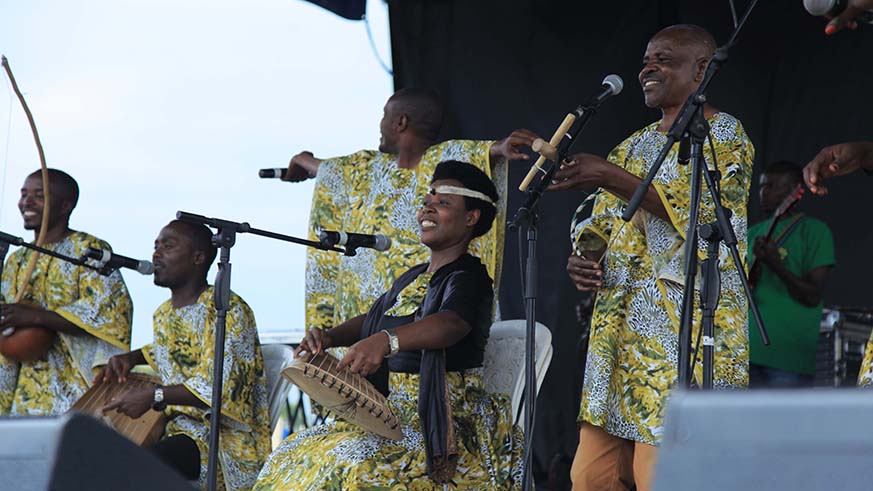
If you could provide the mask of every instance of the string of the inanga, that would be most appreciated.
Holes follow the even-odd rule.
[[[4,154],[2,172],[2,180],[0,180],[0,217],[2,217],[3,209],[5,201],[5,187],[7,180],[8,159],[11,137],[11,132],[13,120],[12,115],[12,110],[14,99],[14,95],[10,86],[6,84],[6,88],[9,96],[8,112],[6,136],[4,144]]]

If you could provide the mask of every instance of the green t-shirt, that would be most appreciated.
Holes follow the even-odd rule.
[[[750,363],[798,373],[815,374],[815,359],[822,312],[822,304],[811,307],[804,305],[791,296],[785,283],[766,266],[762,264],[761,276],[754,291],[754,295],[771,341],[771,346],[764,346],[753,315],[749,315]],[[799,277],[803,277],[815,268],[835,265],[834,245],[831,231],[824,222],[810,217],[802,217],[799,222],[778,245],[780,254],[787,268]],[[748,232],[749,258],[756,238],[766,233],[771,220],[766,220],[750,228]],[[793,220],[791,216],[778,222],[772,237],[774,241]]]

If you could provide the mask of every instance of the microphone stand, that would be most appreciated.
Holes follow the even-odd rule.
[[[537,393],[535,356],[536,348],[536,337],[537,267],[536,256],[538,215],[537,211],[539,200],[551,181],[561,162],[565,160],[573,143],[597,111],[598,104],[592,101],[578,106],[574,111],[576,118],[573,124],[561,139],[557,148],[550,148],[548,159],[552,163],[538,182],[532,184],[526,192],[527,198],[517,210],[515,215],[508,225],[509,229],[517,229],[521,226],[526,226],[528,247],[525,262],[525,276],[524,287],[526,327],[524,408],[524,429],[525,443],[524,450],[523,491],[533,490],[532,457],[532,445],[536,398]]]
[[[720,279],[718,273],[718,253],[720,240],[728,247],[750,307],[765,345],[769,345],[770,341],[751,290],[737,247],[737,239],[729,220],[729,211],[722,204],[717,183],[708,169],[703,153],[704,142],[707,138],[711,139],[709,126],[704,115],[704,107],[707,101],[706,90],[720,67],[727,61],[729,48],[733,46],[739,33],[758,1],[753,0],[726,44],[715,51],[698,89],[689,96],[667,134],[667,142],[661,150],[655,163],[636,190],[622,215],[624,221],[630,221],[640,206],[655,176],[675,143],[685,137],[690,138],[692,174],[689,221],[686,232],[685,269],[685,279],[679,333],[678,362],[678,388],[690,388],[693,377],[692,361],[690,356],[692,323],[694,315],[694,287],[697,275],[698,229],[701,195],[701,178],[704,178],[714,205],[717,222],[702,227],[701,234],[708,243],[708,257],[703,266],[703,273],[701,307],[703,315],[701,325],[704,349],[703,372],[703,389],[711,389],[713,380],[714,316],[720,292]]]
[[[76,258],[59,253],[49,249],[44,248],[26,241],[23,238],[14,236],[0,231],[0,243],[19,246],[53,257],[60,259],[67,262],[93,270],[104,276],[111,274],[114,269],[91,265],[83,258]]]
[[[2,273],[9,245],[14,245],[23,247],[37,252],[43,254],[60,259],[67,262],[93,270],[104,276],[109,275],[113,270],[103,267],[97,267],[87,263],[84,258],[78,258],[70,257],[25,241],[23,238],[14,236],[0,231],[0,242],[2,250],[2,254],[0,254],[0,275]],[[15,329],[14,327],[10,327],[3,330],[0,336],[11,336]]]
[[[207,490],[216,491],[217,477],[218,451],[221,414],[226,323],[226,316],[229,309],[231,273],[230,250],[235,243],[237,233],[248,233],[325,250],[349,253],[345,250],[315,242],[254,228],[245,222],[236,222],[179,211],[175,217],[182,221],[205,225],[218,230],[211,242],[220,249],[219,260],[214,289],[214,299],[217,316],[215,326],[215,339],[213,363],[213,377],[211,401],[210,427],[207,470]]]

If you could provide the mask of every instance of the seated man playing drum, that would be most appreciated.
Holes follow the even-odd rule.
[[[401,421],[403,440],[395,441],[373,434],[353,424],[338,421],[319,426],[291,435],[271,456],[259,476],[255,490],[361,490],[407,483],[414,490],[453,489],[502,490],[520,488],[522,437],[513,424],[509,402],[506,397],[490,395],[484,389],[480,370],[489,333],[493,299],[492,281],[480,260],[466,253],[471,240],[489,231],[496,212],[497,190],[487,175],[470,164],[447,160],[436,167],[430,188],[418,213],[421,242],[431,250],[430,262],[413,267],[397,279],[390,290],[377,299],[367,314],[359,316],[329,330],[311,329],[301,343],[297,354],[317,355],[330,347],[351,346],[338,368],[367,377],[380,391],[390,388],[389,403]]]

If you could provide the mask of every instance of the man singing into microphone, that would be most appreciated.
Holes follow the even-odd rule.
[[[415,89],[402,89],[388,99],[380,125],[381,138],[378,152],[362,151],[348,156],[322,161],[305,152],[292,158],[286,179],[293,179],[304,167],[309,175],[317,175],[310,218],[310,239],[317,240],[318,230],[340,231],[387,235],[392,241],[391,250],[384,253],[361,248],[355,257],[344,257],[334,252],[308,250],[306,280],[306,328],[328,328],[364,313],[378,296],[389,288],[398,275],[415,265],[427,261],[427,249],[420,244],[415,216],[437,164],[445,160],[458,160],[470,163],[487,173],[496,184],[501,197],[496,222],[492,230],[472,243],[469,252],[482,260],[498,286],[502,261],[506,187],[506,160],[527,160],[520,148],[529,145],[537,136],[526,130],[518,130],[499,142],[454,140],[435,144],[442,121],[442,106],[435,92]]]
[[[122,276],[117,271],[104,277],[91,270],[43,254],[39,255],[32,275],[27,279],[27,266],[34,252],[21,247],[6,261],[2,276],[2,291],[4,303],[0,312],[0,392],[0,415],[57,415],[66,412],[89,388],[93,376],[92,367],[105,362],[108,357],[129,350],[132,318],[132,303]],[[88,234],[70,229],[70,216],[78,201],[79,189],[75,180],[64,171],[49,169],[49,207],[47,223],[42,223],[45,196],[40,171],[30,174],[24,181],[18,206],[24,221],[24,227],[38,235],[42,227],[48,227],[43,247],[71,257],[80,257],[88,247],[110,250],[107,243]]]
[[[159,457],[190,480],[199,480],[201,488],[205,488],[208,457],[209,407],[211,400],[216,316],[213,287],[207,283],[207,273],[218,252],[211,242],[212,234],[206,226],[174,220],[163,228],[156,239],[153,257],[155,284],[170,289],[172,296],[153,313],[154,342],[140,349],[113,357],[95,379],[95,383],[124,383],[133,366],[147,364],[159,374],[164,387],[130,389],[105,407],[104,411],[117,411],[137,419],[149,410],[166,411],[168,421],[163,438],[153,448]],[[254,316],[248,305],[232,292],[226,322],[226,344],[219,453],[218,489],[244,490],[251,488],[270,451],[268,405],[263,362]]]
[[[568,261],[568,273],[580,291],[598,291],[593,315],[580,413],[580,441],[571,471],[574,490],[584,490],[651,489],[656,449],[663,432],[662,421],[667,398],[678,379],[677,357],[679,324],[684,278],[684,239],[690,211],[691,166],[677,163],[678,144],[671,150],[634,218],[626,224],[621,218],[625,206],[667,140],[665,135],[688,97],[697,90],[716,45],[711,35],[698,26],[678,25],[661,30],[648,43],[639,77],[647,106],[661,109],[662,119],[638,131],[616,147],[606,159],[581,153],[556,174],[551,190],[600,188],[590,219],[574,219],[571,238],[575,251]],[[708,105],[703,111],[711,127],[712,155],[708,142],[704,154],[709,168],[719,167],[722,203],[733,211],[732,224],[738,235],[740,254],[745,255],[746,231],[746,207],[754,149],[737,119]],[[747,306],[737,273],[724,245],[720,253],[721,296],[715,319],[715,388],[745,388],[748,382]],[[703,192],[700,223],[714,222],[715,218],[709,193]],[[695,363],[695,377],[699,384],[701,364]],[[695,308],[695,320],[699,319],[699,309]]]

